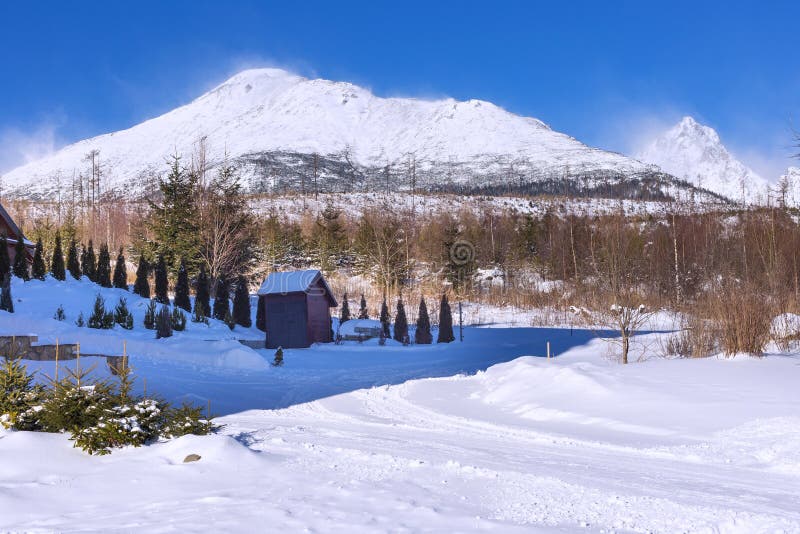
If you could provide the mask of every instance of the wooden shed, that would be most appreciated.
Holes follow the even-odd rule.
[[[321,272],[317,270],[301,270],[303,271],[279,272],[270,274],[259,289],[258,296],[264,308],[264,327],[266,331],[266,348],[305,348],[316,342],[333,342],[332,326],[330,308],[336,307],[337,303]]]

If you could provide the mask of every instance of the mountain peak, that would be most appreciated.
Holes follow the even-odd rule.
[[[705,188],[734,200],[755,201],[767,190],[767,182],[754,171],[738,160],[729,152],[714,129],[698,122],[692,116],[684,116],[678,123],[655,138],[635,156],[640,160],[657,165],[667,172],[696,186]]]

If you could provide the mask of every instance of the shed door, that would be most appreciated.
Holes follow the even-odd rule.
[[[267,327],[268,345],[273,348],[280,346],[287,348],[305,347],[309,345],[307,341],[306,304],[303,300],[283,300],[268,303]]]

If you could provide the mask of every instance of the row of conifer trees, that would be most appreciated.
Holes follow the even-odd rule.
[[[249,295],[246,278],[240,276],[233,285],[225,276],[220,276],[216,281],[213,304],[210,295],[211,282],[202,264],[196,280],[194,310],[191,303],[189,277],[184,262],[181,261],[174,289],[174,298],[171,304],[168,294],[169,284],[167,267],[163,256],[159,256],[152,265],[142,254],[137,269],[133,292],[144,298],[152,299],[161,304],[172,305],[193,314],[197,323],[211,317],[224,321],[232,328],[236,325],[251,327],[251,315]],[[65,260],[61,237],[57,233],[50,263],[49,275],[63,282],[68,274],[77,280],[84,276],[103,287],[129,290],[126,262],[123,249],[119,250],[113,270],[108,245],[102,244],[97,255],[92,241],[79,247],[75,240],[71,240]],[[0,282],[8,273],[25,280],[35,279],[44,280],[48,272],[44,259],[44,253],[41,240],[37,241],[32,262],[29,267],[24,243],[20,239],[15,248],[16,255],[12,267],[8,253],[8,241],[4,235],[0,239]],[[152,296],[149,277],[152,271],[154,280]],[[234,290],[233,307],[230,302],[230,292]]]
[[[385,296],[381,305],[379,318],[382,328],[382,338],[392,338],[399,342],[406,344],[410,344],[408,322],[402,297],[398,297],[393,332],[391,328],[391,320]],[[443,294],[440,301],[439,318],[439,326],[437,338],[437,343],[448,343],[454,341],[452,314],[447,295]],[[415,344],[431,344],[433,340],[430,320],[425,299],[421,297],[418,310],[414,338]],[[352,319],[349,307],[347,292],[343,296],[340,312],[340,324]],[[362,293],[360,303],[358,319],[370,319],[364,295]]]

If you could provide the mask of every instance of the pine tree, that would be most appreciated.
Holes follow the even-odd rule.
[[[60,234],[56,232],[55,243],[51,265],[51,273],[54,278],[61,281],[65,280],[66,274]]]
[[[122,247],[120,247],[113,274],[113,287],[121,289],[128,290],[127,275],[127,269]]]
[[[182,310],[177,307],[173,307],[170,317],[171,324],[173,331],[184,331],[186,326],[186,316]]]
[[[173,333],[171,313],[169,307],[165,305],[161,307],[157,314],[155,319],[156,339],[171,337]]]
[[[175,294],[173,303],[175,307],[180,308],[188,312],[192,311],[189,293],[189,287],[188,274],[183,260],[181,260],[176,283],[174,290]]]
[[[195,309],[199,303],[202,305],[202,313],[205,317],[209,317],[211,312],[209,284],[208,278],[206,274],[205,266],[201,263],[199,274],[197,280],[197,285],[195,295]],[[196,309],[195,314],[198,313]]]
[[[9,255],[8,250],[8,242],[6,236],[2,235],[0,238],[0,280],[4,277],[6,273],[11,273],[11,264]]]
[[[150,298],[150,288],[148,279],[149,265],[147,260],[143,254],[140,258],[136,273],[136,278],[133,290],[134,293],[144,298]]]
[[[439,329],[437,339],[437,343],[449,343],[455,340],[453,332],[452,314],[448,300],[447,295],[443,294],[440,302]]]
[[[103,287],[109,288],[112,287],[110,261],[110,255],[107,244],[101,244],[97,265],[96,274],[96,282]]]
[[[74,239],[72,239],[68,250],[67,261],[67,268],[70,274],[74,279],[78,280],[81,278],[82,274],[81,268],[78,256],[77,245]]]
[[[282,347],[278,347],[274,355],[274,359],[272,363],[272,366],[278,367],[283,365],[284,360],[283,355],[283,351]]]
[[[351,319],[351,317],[349,309],[348,298],[346,291],[343,296],[342,301],[340,315],[340,324],[342,324]]]
[[[37,241],[35,249],[32,266],[32,278],[39,280],[45,280],[46,276],[46,268],[43,256],[43,245],[40,237]]]
[[[82,266],[83,274],[87,276],[91,282],[97,282],[97,263],[92,240],[89,240],[88,246],[85,250],[83,257]]]
[[[265,303],[265,299],[258,295],[257,305],[256,322],[256,328],[261,331],[266,331]]]
[[[369,316],[366,301],[364,296],[362,292],[360,303],[360,308],[358,318],[361,319],[369,319]]]
[[[114,322],[123,328],[129,330],[133,329],[133,318],[132,314],[127,307],[127,303],[125,298],[120,298],[119,302],[114,311]]]
[[[29,266],[27,258],[27,250],[24,243],[24,238],[20,236],[16,241],[15,250],[15,257],[13,265],[13,275],[25,281],[30,280]]]
[[[240,276],[237,281],[233,304],[233,316],[235,323],[246,328],[252,327],[250,299],[246,279],[242,276]]]
[[[380,319],[384,336],[387,338],[391,337],[390,326],[390,318],[387,304],[385,295],[381,304]]]
[[[144,328],[152,330],[155,328],[157,311],[156,304],[155,300],[150,299],[148,306],[145,311],[144,318]]]
[[[0,288],[0,310],[6,311],[10,313],[14,313],[14,309],[13,300],[11,293],[11,289],[10,280],[11,276],[10,273],[6,273],[2,280],[2,285]]]
[[[95,329],[109,329],[113,328],[114,320],[114,316],[113,312],[107,311],[105,307],[105,302],[101,295],[98,293],[94,304],[92,313],[87,322],[87,327]]]
[[[415,339],[415,344],[431,344],[432,342],[431,326],[426,304],[424,298],[421,298],[416,324]]]
[[[408,324],[403,302],[402,298],[398,298],[397,309],[395,318],[394,335],[395,340],[403,343],[407,342],[408,336]]]
[[[154,272],[155,284],[155,300],[162,304],[169,305],[168,289],[167,268],[163,255],[159,255]]]
[[[230,315],[229,296],[229,286],[227,281],[222,274],[217,280],[215,291],[215,296],[213,306],[213,318],[224,321],[226,317]]]

